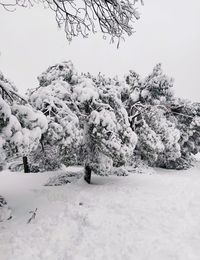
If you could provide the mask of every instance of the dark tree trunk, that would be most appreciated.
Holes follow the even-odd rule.
[[[92,111],[91,105],[89,101],[85,106],[85,112],[87,116],[87,118],[84,123],[84,142],[86,155],[85,160],[84,177],[84,179],[89,185],[91,182],[92,167],[91,166],[94,160],[94,154],[95,146],[93,141],[91,137],[91,131],[88,120],[89,120],[89,117]]]
[[[23,156],[23,161],[24,169],[24,173],[29,173],[30,171],[28,163],[28,159],[27,156]]]
[[[84,175],[84,179],[89,185],[91,182],[91,173],[92,171],[90,166],[89,165],[85,165],[85,169],[83,170],[85,170]]]
[[[40,142],[42,149],[43,154],[45,152],[44,147],[43,141],[44,139],[44,135],[42,133],[41,137]]]

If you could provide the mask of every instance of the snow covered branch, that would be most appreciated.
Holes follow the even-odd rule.
[[[133,26],[134,20],[139,19],[140,15],[135,6],[136,2],[141,2],[142,5],[144,1],[136,0],[132,1],[132,0],[84,0],[79,1],[75,0],[11,0],[7,1],[3,0],[0,0],[0,6],[9,11],[14,11],[17,6],[25,7],[32,6],[37,3],[42,3],[45,7],[49,7],[55,14],[56,21],[59,27],[64,26],[65,33],[68,40],[71,41],[73,37],[81,35],[84,37],[88,36],[90,32],[95,33],[98,27],[105,37],[110,34],[112,41],[115,38],[121,39],[124,34],[131,35],[134,31]]]

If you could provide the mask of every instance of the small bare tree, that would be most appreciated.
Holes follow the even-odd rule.
[[[71,41],[73,37],[81,35],[84,37],[88,36],[90,32],[94,33],[100,29],[104,36],[110,35],[112,42],[116,37],[119,43],[123,38],[124,34],[130,35],[134,32],[133,25],[135,20],[139,19],[139,14],[135,5],[139,1],[143,4],[143,0],[4,0],[0,0],[0,5],[5,9],[10,11],[14,11],[17,6],[25,7],[32,6],[38,3],[42,3],[45,7],[49,7],[53,11],[55,12],[56,20],[59,27],[64,26],[64,31],[65,29],[67,39]]]

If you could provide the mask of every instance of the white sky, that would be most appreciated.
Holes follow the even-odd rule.
[[[159,62],[162,62],[164,71],[170,76],[175,77],[175,91],[178,96],[189,98],[193,100],[200,101],[200,81],[199,77],[200,71],[200,0],[145,0],[145,5],[140,8],[141,18],[136,24],[136,32],[132,37],[127,37],[125,42],[122,42],[119,49],[114,45],[102,39],[102,35],[96,35],[87,39],[77,38],[69,45],[65,38],[63,30],[58,30],[53,14],[49,10],[45,10],[40,6],[29,9],[18,9],[15,13],[10,13],[0,8],[0,70],[13,81],[21,92],[25,92],[26,88],[31,88],[37,86],[37,81],[36,77],[49,66],[63,60],[67,60],[71,59],[78,71],[83,72],[89,71],[93,73],[103,72],[107,75],[113,76],[117,74],[121,76],[132,69],[144,76],[151,72],[154,65]]]

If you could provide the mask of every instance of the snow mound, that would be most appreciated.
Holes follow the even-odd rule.
[[[79,179],[83,174],[83,172],[82,171],[76,172],[71,171],[71,172],[64,173],[57,176],[52,177],[49,179],[45,185],[46,186],[61,186],[66,184],[71,183],[72,180],[75,179]]]

